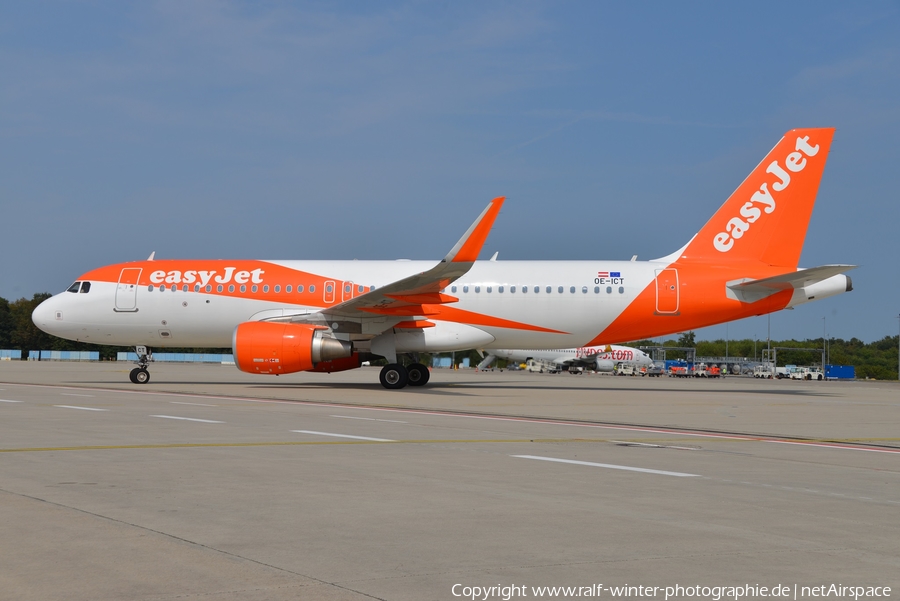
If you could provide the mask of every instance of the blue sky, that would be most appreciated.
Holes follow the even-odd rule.
[[[136,2],[3,3],[0,11],[0,296],[10,299],[63,290],[80,274],[99,265],[145,258],[154,250],[159,258],[440,259],[492,196],[509,198],[485,247],[484,258],[499,250],[501,259],[648,259],[669,254],[689,240],[788,128],[834,126],[837,130],[800,264],[855,263],[854,292],[772,315],[772,338],[809,338],[827,335],[871,341],[899,331],[900,185],[900,4],[890,2],[746,3],[470,3]],[[729,324],[729,337],[766,337],[766,317]],[[698,331],[700,339],[725,338],[725,325]]]

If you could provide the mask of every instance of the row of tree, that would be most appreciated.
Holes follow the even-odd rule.
[[[26,353],[32,350],[60,350],[99,351],[102,359],[114,359],[117,352],[129,349],[122,347],[105,346],[74,342],[49,335],[38,329],[32,322],[31,315],[39,303],[52,295],[48,293],[38,293],[30,299],[22,298],[12,302],[0,297],[0,349],[19,349]],[[878,341],[869,343],[853,338],[848,341],[841,339],[824,340],[830,364],[855,366],[857,378],[898,379],[898,336],[887,336]],[[695,341],[695,332],[686,332],[677,339],[668,340],[662,343],[646,340],[626,343],[630,346],[659,346],[695,348],[698,356],[724,356],[762,358],[762,351],[766,343],[750,339],[734,340]],[[809,348],[809,351],[778,351],[778,365],[790,364],[809,365],[821,363],[821,351],[823,338],[801,341],[793,340],[771,341],[771,347]],[[227,349],[165,349],[175,352],[231,352]],[[472,350],[469,364],[476,365],[481,358]],[[456,353],[458,361],[467,356],[464,352]],[[668,352],[667,358],[678,358],[678,353]]]

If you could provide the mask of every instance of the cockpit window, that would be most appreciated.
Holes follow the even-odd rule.
[[[82,293],[89,293],[91,288],[91,282],[86,281],[82,283],[80,291]]]
[[[81,285],[81,281],[75,281],[67,290],[67,292],[76,293],[78,293]]]

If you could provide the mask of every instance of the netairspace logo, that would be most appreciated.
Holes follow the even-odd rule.
[[[858,600],[862,598],[889,598],[892,592],[890,587],[868,586],[847,586],[840,584],[813,586],[800,586],[794,583],[793,587],[779,584],[771,587],[749,584],[738,586],[628,586],[604,586],[598,583],[587,586],[534,586],[518,585],[470,586],[456,583],[451,590],[452,596],[477,601],[496,599],[508,601],[514,598],[596,598],[605,595],[614,598],[654,598],[675,599],[694,598],[720,601],[724,599],[736,601],[751,598],[762,598],[801,599],[829,597]]]

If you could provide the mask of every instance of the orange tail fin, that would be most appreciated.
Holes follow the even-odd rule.
[[[761,262],[765,264],[793,269],[797,267],[811,214],[835,128],[790,129],[690,242],[681,255],[682,259],[720,262]]]

